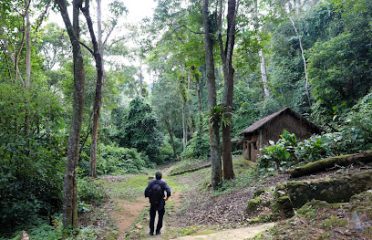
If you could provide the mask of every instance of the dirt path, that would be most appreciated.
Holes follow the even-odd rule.
[[[118,227],[119,235],[118,240],[122,240],[125,238],[125,234],[129,229],[138,217],[142,211],[145,207],[148,201],[145,200],[148,200],[143,198],[139,198],[135,200],[137,201],[129,201],[121,199],[114,199],[114,201],[116,208],[112,211],[111,215],[116,223],[117,227]]]
[[[182,237],[178,238],[175,239],[177,240],[201,240],[205,239],[212,240],[241,240],[248,239],[252,238],[258,234],[274,226],[276,224],[274,223],[266,223],[268,224],[263,224],[259,225],[236,229],[222,231],[210,234],[205,235],[189,236]]]
[[[142,225],[140,226],[143,226],[142,232],[141,239],[149,239],[154,240],[167,239],[167,238],[163,236],[167,234],[168,227],[167,229],[167,223],[169,220],[169,215],[173,215],[176,208],[177,209],[180,205],[181,199],[181,193],[179,192],[174,192],[170,199],[168,201],[166,207],[166,214],[164,218],[162,231],[161,229],[162,234],[158,236],[149,236],[148,233],[149,232],[148,223],[149,220],[148,215],[145,215],[144,221],[142,221]],[[156,216],[155,223],[155,227],[157,224],[157,218]]]
[[[109,176],[104,178],[111,183],[107,185],[109,194],[111,198],[113,206],[111,209],[109,214],[114,221],[118,231],[118,240],[124,240],[128,234],[129,234],[133,231],[143,233],[140,235],[147,235],[149,231],[148,226],[148,214],[145,214],[143,219],[139,219],[145,209],[149,208],[149,204],[148,200],[138,193],[137,186],[132,186],[131,183],[122,185],[123,181],[127,182],[135,177],[137,178],[141,177],[144,179],[148,179],[147,175],[138,175],[134,176],[123,176],[115,177]],[[174,207],[178,206],[180,202],[180,192],[173,192],[172,196],[167,204]],[[134,198],[127,195],[127,191],[139,197]],[[162,233],[166,231],[166,216],[162,231]],[[117,196],[117,191],[124,191],[124,196],[121,195]],[[145,185],[144,184],[139,191],[142,192]],[[169,171],[166,167],[163,172]],[[118,190],[118,184],[121,184]],[[137,189],[132,190],[133,187]],[[170,208],[166,209],[170,211]],[[155,236],[153,239],[157,239]]]

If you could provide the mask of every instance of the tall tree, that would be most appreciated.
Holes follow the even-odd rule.
[[[307,62],[305,56],[304,50],[302,37],[299,32],[293,19],[292,14],[293,10],[298,15],[300,11],[300,4],[295,0],[294,1],[295,8],[294,10],[291,1],[288,1],[288,18],[290,21],[294,31],[298,40],[301,53],[301,55],[304,71],[305,80],[305,84],[304,89],[305,87],[305,93],[307,98],[308,106],[311,107],[311,100],[309,82],[308,71]]]
[[[73,110],[70,133],[68,143],[66,168],[64,177],[63,216],[63,224],[65,228],[76,227],[78,226],[77,196],[76,173],[76,167],[79,157],[79,147],[81,127],[83,118],[84,94],[84,86],[85,78],[84,65],[82,53],[79,40],[80,33],[79,20],[79,14],[82,4],[82,0],[73,0],[72,4],[73,12],[72,24],[68,13],[66,0],[55,0],[58,6],[68,34],[72,46],[73,58],[74,91],[73,94]]]
[[[24,23],[25,29],[24,28],[25,33],[26,53],[25,66],[26,64],[26,70],[25,87],[29,88],[31,84],[31,32],[30,13],[30,8],[31,0],[25,0],[25,25]]]
[[[90,0],[85,0],[84,5],[81,9],[85,17],[87,23],[90,36],[93,48],[93,50],[90,50],[95,60],[96,66],[96,85],[95,96],[93,106],[92,143],[91,148],[90,171],[90,175],[95,178],[97,174],[96,173],[97,146],[98,138],[98,133],[100,113],[102,100],[102,90],[104,74],[103,64],[102,47],[102,33],[98,34],[100,37],[98,41],[94,31],[93,22],[90,15]],[[99,18],[98,22],[100,22],[100,13],[98,13]],[[100,0],[96,3],[100,5]],[[102,7],[98,6],[96,7],[99,9]]]
[[[111,23],[110,29],[104,41],[103,42],[102,25],[102,19],[101,0],[96,0],[97,6],[97,37],[94,30],[93,23],[92,19],[90,15],[90,4],[88,0],[85,0],[85,6],[81,9],[86,19],[93,49],[94,50],[90,50],[95,60],[96,66],[96,83],[95,96],[93,105],[92,128],[91,136],[92,140],[90,155],[90,175],[95,178],[97,174],[96,173],[97,149],[98,143],[99,127],[100,115],[102,103],[102,92],[104,81],[104,49],[107,42],[113,31],[118,24],[117,18],[126,11],[125,7],[119,1],[114,1],[110,6],[115,14]]]
[[[217,102],[215,70],[215,66],[213,52],[213,48],[214,38],[213,40],[212,18],[209,13],[209,0],[204,0],[202,9],[204,32],[205,57],[206,65],[207,82],[208,90],[208,105],[211,116],[209,118],[209,128],[210,150],[210,157],[212,165],[211,178],[211,183],[213,188],[216,189],[220,184],[222,179],[221,172],[221,162],[219,133],[220,127],[220,113],[218,109]]]
[[[234,47],[235,43],[235,37],[236,17],[238,9],[238,5],[236,0],[228,0],[227,19],[227,30],[225,48],[223,47],[222,40],[221,32],[222,24],[221,16],[223,11],[222,4],[222,0],[220,0],[220,10],[219,25],[220,31],[219,35],[220,49],[223,66],[224,80],[224,92],[223,99],[224,111],[224,115],[222,123],[222,142],[223,152],[222,154],[224,179],[234,179],[234,174],[232,160],[232,145],[231,140],[232,118],[232,113],[234,82],[234,69],[232,64]]]
[[[264,95],[266,99],[270,97],[270,92],[268,86],[268,80],[267,75],[266,62],[264,52],[262,47],[261,46],[260,27],[259,19],[259,15],[258,0],[254,0],[254,26],[257,36],[257,41],[259,45],[258,53],[260,61],[260,68],[262,84]]]

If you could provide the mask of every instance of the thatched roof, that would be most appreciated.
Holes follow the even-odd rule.
[[[240,135],[249,134],[251,134],[262,128],[268,124],[279,116],[283,114],[289,114],[308,125],[314,132],[320,133],[321,129],[315,125],[299,114],[287,107],[277,112],[271,114],[255,122],[247,128],[240,133]]]

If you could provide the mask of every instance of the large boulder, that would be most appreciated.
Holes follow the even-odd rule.
[[[324,178],[312,180],[294,181],[289,181],[286,183],[277,186],[276,191],[277,199],[281,199],[285,196],[288,196],[294,208],[299,208],[308,202],[314,199],[324,201],[331,203],[340,202],[348,202],[353,195],[372,189],[372,169],[360,172],[333,178]],[[287,201],[285,205],[289,205]]]

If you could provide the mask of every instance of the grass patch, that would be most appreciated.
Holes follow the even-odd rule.
[[[300,216],[306,218],[304,219],[312,220],[310,219],[315,219],[317,215],[317,210],[312,206],[311,202],[304,205],[304,206],[299,209],[298,209],[296,213]]]
[[[185,185],[179,185],[181,184],[177,183],[176,177],[172,176],[170,177],[165,177],[164,180],[168,185],[171,189],[173,195],[176,192],[181,192],[187,189],[189,187]]]
[[[265,223],[273,221],[274,218],[272,214],[263,214],[261,215],[260,215],[256,217],[249,220],[250,225],[251,224],[254,224]]]
[[[138,197],[143,195],[144,189],[145,189],[147,185],[149,180],[147,175],[131,175],[126,178],[119,181],[111,181],[104,179],[100,179],[96,181],[100,181],[104,188],[108,190],[108,195],[112,198],[119,198],[131,201],[133,201],[138,198]]]
[[[226,194],[238,189],[249,186],[253,183],[256,183],[258,177],[257,173],[255,169],[247,166],[243,167],[237,166],[239,167],[234,167],[236,177],[232,180],[223,180],[219,188],[215,191],[213,193],[214,196],[218,196],[224,194]]]
[[[168,228],[164,235],[163,234],[162,239],[173,239],[178,237],[187,236],[194,236],[210,234],[215,232],[215,230],[211,229],[205,228],[205,226],[199,226],[193,225],[195,226],[189,226],[180,228],[176,228],[172,227],[173,228]]]
[[[199,160],[201,159],[187,159],[181,161],[174,166],[173,167],[169,173],[170,176],[174,175],[178,175],[180,174],[189,172],[199,168],[200,167],[209,163],[209,161],[204,160],[206,159]]]
[[[332,216],[326,219],[322,222],[322,227],[325,229],[330,230],[337,227],[345,227],[348,223],[349,222],[345,219],[341,219],[336,216]]]

